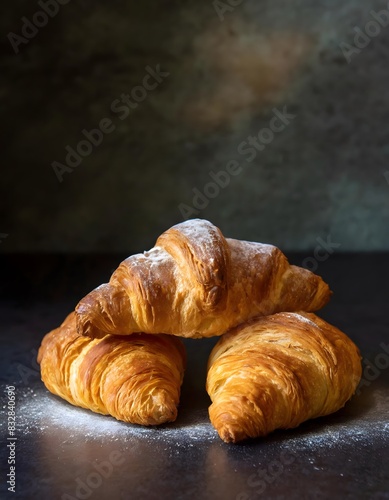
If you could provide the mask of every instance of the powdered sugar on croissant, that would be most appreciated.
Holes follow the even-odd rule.
[[[142,254],[133,255],[122,262],[113,274],[108,284],[104,284],[94,290],[81,300],[76,308],[78,330],[80,334],[96,337],[104,333],[119,334],[130,334],[134,332],[165,333],[186,337],[209,337],[223,334],[229,329],[255,316],[266,315],[281,311],[314,311],[324,306],[329,300],[331,293],[328,286],[320,277],[305,269],[290,265],[282,252],[274,246],[225,238],[219,229],[206,220],[194,219],[175,225],[159,237],[154,248]]]

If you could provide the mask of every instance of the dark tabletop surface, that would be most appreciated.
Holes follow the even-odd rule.
[[[389,254],[336,254],[319,264],[317,271],[330,285],[334,293],[331,303],[318,314],[348,334],[361,350],[364,368],[362,381],[356,395],[338,413],[304,423],[298,429],[275,432],[266,438],[235,445],[222,443],[209,421],[207,411],[210,401],[204,389],[207,357],[216,339],[187,340],[188,362],[177,422],[157,428],[145,428],[130,425],[74,407],[50,394],[41,383],[35,355],[43,335],[58,325],[82,296],[101,283],[106,281],[123,256],[66,256],[2,255],[1,260],[1,348],[0,355],[2,411],[1,426],[1,498],[78,499],[171,499],[218,499],[249,500],[259,498],[284,499],[369,498],[378,499],[389,498]],[[6,417],[6,386],[14,386],[16,398],[16,429],[10,440]],[[7,475],[10,471],[9,459],[13,440],[16,454],[16,493],[7,492]],[[289,255],[291,262],[300,265],[306,255]]]

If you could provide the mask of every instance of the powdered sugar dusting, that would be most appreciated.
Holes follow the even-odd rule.
[[[187,237],[196,241],[200,238],[204,238],[206,240],[209,238],[210,232],[214,227],[210,222],[202,219],[191,219],[172,227],[178,229]]]
[[[144,438],[148,440],[165,440],[175,442],[181,441],[192,442],[212,441],[219,439],[207,417],[206,409],[202,411],[195,411],[190,418],[182,419],[178,418],[176,422],[156,427],[148,427],[120,422],[109,416],[97,414],[91,411],[74,406],[49,393],[43,388],[39,387],[38,389],[24,388],[17,392],[17,408],[19,424],[18,435],[24,435],[34,433],[51,435],[57,431],[64,430],[70,439],[77,439],[100,440],[104,438],[121,441],[134,438]]]
[[[268,244],[238,240],[227,238],[227,243],[229,244],[232,255],[234,261],[234,254],[240,255],[245,255],[247,262],[252,264],[258,267],[258,259],[260,259],[263,265],[270,260],[273,259],[274,255],[278,250],[274,245]]]
[[[302,322],[304,322],[316,328],[319,326],[310,319],[298,313],[293,313],[289,312],[287,313],[281,313],[285,316],[295,318]]]
[[[211,259],[213,253],[218,250],[218,246],[222,247],[224,243],[223,241],[223,237],[219,237],[216,226],[204,219],[191,219],[172,227],[178,229],[189,241],[200,242],[202,251],[205,255],[209,255]]]
[[[149,250],[144,252],[143,255],[149,259],[154,263],[158,263],[163,262],[167,259],[171,259],[171,257],[169,253],[161,247],[160,246],[156,246]]]

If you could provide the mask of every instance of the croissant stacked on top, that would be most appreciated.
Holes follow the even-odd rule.
[[[305,269],[290,265],[282,252],[275,246],[225,238],[219,229],[206,220],[194,219],[174,226],[161,235],[151,250],[130,257],[120,264],[107,284],[103,284],[83,298],[61,326],[45,336],[39,351],[42,379],[49,390],[73,404],[132,423],[152,425],[175,421],[185,363],[184,347],[179,337],[195,338],[221,336],[209,358],[206,386],[212,401],[209,418],[224,441],[235,442],[252,437],[264,436],[275,429],[295,427],[305,420],[333,412],[342,407],[355,391],[361,376],[361,363],[358,349],[347,336],[310,312],[318,310],[329,301],[331,293],[329,287],[320,277]]]
[[[83,298],[76,307],[78,333],[96,338],[101,332],[122,335],[136,332],[155,333],[164,333],[193,338],[217,336],[255,316],[272,314],[279,311],[318,310],[328,302],[331,293],[327,284],[318,276],[305,269],[290,265],[282,252],[275,246],[224,238],[220,230],[206,220],[195,219],[174,226],[161,235],[151,250],[130,257],[120,264],[108,283],[100,286]]]

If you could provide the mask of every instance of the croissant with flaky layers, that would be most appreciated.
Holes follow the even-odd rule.
[[[272,314],[276,312],[301,310],[314,311],[324,306],[329,300],[331,293],[328,286],[320,277],[305,269],[289,264],[284,254],[277,248],[270,245],[224,238],[220,230],[207,220],[193,219],[172,227],[159,237],[154,248],[149,251],[129,257],[114,272],[108,284],[103,284],[83,298],[76,307],[78,333],[92,337],[96,337],[107,334],[130,334],[134,332],[164,333],[187,337],[209,337],[223,334],[229,329],[255,316]]]
[[[186,357],[183,343],[176,337],[165,335],[149,335],[138,333],[125,337],[111,336],[95,339],[79,336],[76,330],[76,319],[74,311],[65,320],[60,327],[47,334],[44,338],[38,353],[42,379],[48,390],[75,405],[103,414],[109,414],[119,420],[135,424],[156,425],[176,420],[181,385],[183,377]]]
[[[212,350],[208,361],[207,387],[212,403],[209,409],[210,420],[224,442],[236,442],[249,438],[264,436],[276,429],[294,428],[306,420],[330,414],[341,408],[354,393],[361,377],[361,358],[357,347],[344,333],[313,314],[301,313],[281,313],[253,320],[230,331],[221,338]]]

